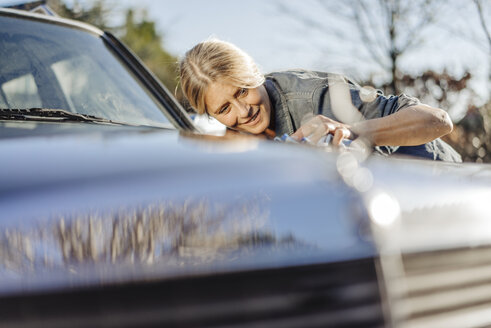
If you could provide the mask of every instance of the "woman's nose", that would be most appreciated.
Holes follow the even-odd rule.
[[[252,116],[252,111],[253,113],[252,106],[243,102],[238,102],[237,107],[238,105],[239,113],[240,117],[245,118]]]

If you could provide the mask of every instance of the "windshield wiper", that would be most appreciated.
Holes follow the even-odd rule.
[[[72,113],[65,110],[59,109],[34,108],[20,109],[8,109],[0,108],[0,120],[21,120],[28,121],[69,122],[87,122],[91,123],[114,124],[121,125],[138,126],[132,124],[119,122],[91,115],[86,114]]]

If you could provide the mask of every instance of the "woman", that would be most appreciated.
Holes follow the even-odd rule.
[[[445,111],[422,104],[416,99],[403,95],[386,97],[375,91],[368,91],[338,75],[302,70],[296,70],[272,73],[265,76],[261,74],[251,57],[233,44],[215,39],[211,39],[198,44],[186,53],[180,64],[180,72],[182,89],[191,106],[200,114],[207,113],[231,129],[256,134],[264,133],[269,136],[288,134],[297,139],[305,137],[317,139],[326,134],[333,134],[333,144],[339,145],[343,139],[352,139],[362,137],[368,140],[381,152],[390,153],[396,152],[449,161],[460,161],[460,157],[453,149],[438,138],[452,131],[452,122]]]

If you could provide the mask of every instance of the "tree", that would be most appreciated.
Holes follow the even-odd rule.
[[[483,6],[482,1],[478,0],[474,0],[474,2],[482,29],[483,32],[485,36],[485,40],[487,41],[488,53],[488,59],[489,63],[488,72],[488,82],[491,82],[491,33],[487,25],[486,21],[484,17],[484,10]]]
[[[134,10],[129,9],[126,14],[126,19],[121,38],[123,42],[133,50],[143,61],[147,66],[171,91],[175,90],[177,83],[177,58],[165,50],[162,46],[162,36],[156,30],[154,22],[147,19],[145,12],[140,22],[135,22]]]
[[[462,145],[461,152],[465,160],[481,162],[491,162],[491,92],[488,91],[488,95],[487,102],[483,105],[479,107],[470,105],[466,115],[456,126],[457,138]],[[475,6],[477,17],[481,27],[481,37],[476,37],[472,38],[476,44],[483,49],[487,49],[488,63],[488,89],[491,84],[491,33],[489,28],[485,19],[486,14],[484,6],[485,2],[481,0],[473,0]]]
[[[331,39],[330,46],[325,49],[327,54],[337,51],[334,46],[351,44],[353,50],[348,55],[352,61],[370,62],[371,66],[380,68],[386,75],[386,84],[390,87],[389,93],[399,93],[401,89],[398,84],[401,77],[400,58],[408,52],[423,45],[425,41],[423,34],[424,30],[435,22],[435,12],[441,11],[442,1],[438,0],[418,0],[414,1],[396,0],[380,0],[376,1],[366,0],[327,1],[317,0],[316,5],[323,14],[313,17],[312,13],[303,13],[288,5],[278,3],[278,9],[310,30],[320,31],[326,35],[326,42]]]
[[[490,27],[486,21],[485,17],[489,17],[491,13],[491,4],[489,1],[477,0],[461,2],[454,1],[455,5],[452,14],[452,19],[445,20],[441,22],[441,27],[450,35],[454,38],[458,38],[473,45],[475,49],[488,55],[488,64],[488,80],[491,81],[491,32]]]
[[[108,18],[111,14],[111,10],[106,4],[104,0],[95,0],[91,7],[85,7],[80,4],[77,0],[75,0],[73,6],[69,7],[61,0],[48,0],[47,4],[60,16],[85,22],[93,25],[98,27],[103,30],[107,30],[111,28],[108,25]]]

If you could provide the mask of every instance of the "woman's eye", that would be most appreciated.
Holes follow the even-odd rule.
[[[219,114],[223,114],[229,109],[229,105],[225,105],[227,106],[222,107],[222,109],[220,109]]]
[[[241,88],[239,91],[238,96],[241,97],[239,96],[243,96],[247,95],[248,91],[248,89],[246,88]]]

